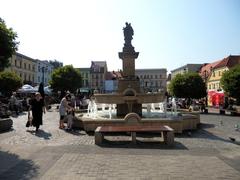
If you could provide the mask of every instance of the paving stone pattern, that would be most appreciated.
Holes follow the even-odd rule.
[[[58,129],[58,113],[55,109],[44,115],[43,125],[38,133],[34,133],[34,128],[26,129],[25,125],[27,118],[27,114],[21,114],[20,116],[12,118],[14,123],[12,131],[6,132],[0,134],[0,179],[87,179],[106,180],[119,179],[137,179],[141,180],[164,179],[228,179],[240,180],[240,132],[235,130],[234,126],[240,122],[239,117],[234,117],[226,115],[220,116],[217,114],[202,114],[201,119],[202,125],[198,130],[184,133],[175,137],[176,142],[174,147],[169,147],[160,143],[161,137],[143,136],[141,135],[137,137],[138,141],[137,146],[130,143],[130,136],[121,135],[117,136],[107,136],[103,146],[96,146],[94,143],[94,136],[86,134],[83,130],[76,130],[73,132],[68,132]],[[229,137],[235,138],[235,142],[230,141]]]

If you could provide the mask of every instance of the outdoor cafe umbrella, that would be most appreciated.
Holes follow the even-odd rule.
[[[19,88],[17,92],[22,93],[33,93],[38,92],[30,85],[27,84],[23,85],[20,89]]]

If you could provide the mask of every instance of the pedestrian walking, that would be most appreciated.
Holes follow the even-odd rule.
[[[42,97],[40,93],[38,91],[36,94],[35,92],[35,97],[32,101],[31,99],[30,105],[30,109],[32,112],[32,124],[35,128],[36,126],[36,132],[37,132],[40,126],[41,125],[43,124],[43,120],[42,119],[43,113],[47,112],[45,110],[44,102],[42,101]]]

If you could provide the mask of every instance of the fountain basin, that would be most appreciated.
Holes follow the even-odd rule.
[[[81,121],[82,128],[86,131],[95,131],[95,129],[99,126],[106,126],[110,125],[112,126],[125,125],[123,124],[130,125],[140,125],[153,126],[166,125],[174,129],[174,133],[181,133],[185,130],[192,130],[197,129],[197,127],[200,122],[199,113],[184,113],[180,116],[176,116],[161,118],[151,118],[145,117],[147,118],[141,118],[137,121],[127,121],[122,118],[114,117],[111,119],[100,117],[93,118],[85,116],[79,116],[77,115],[78,120]]]

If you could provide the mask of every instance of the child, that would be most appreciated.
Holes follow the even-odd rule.
[[[68,111],[67,114],[67,118],[66,116],[67,120],[67,130],[72,130],[73,119],[75,115],[74,109],[72,109]]]

